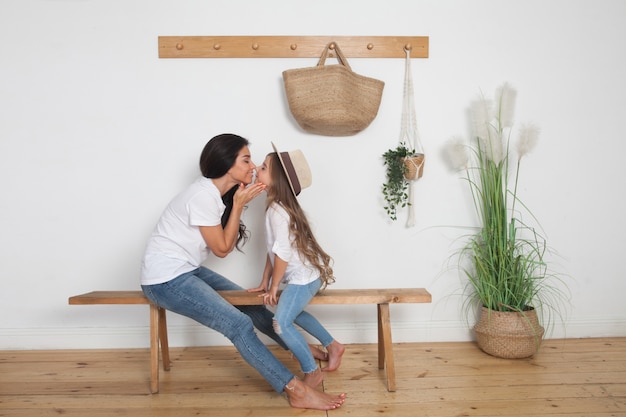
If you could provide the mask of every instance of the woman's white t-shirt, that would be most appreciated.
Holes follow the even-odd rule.
[[[200,233],[199,226],[215,226],[221,224],[221,217],[225,209],[220,193],[210,178],[200,177],[185,190],[179,194],[171,201],[162,214],[148,242],[142,263],[141,278],[141,285],[151,285],[166,282],[182,274],[198,268],[211,252]]]
[[[273,266],[275,256],[279,256],[280,258],[288,263],[282,282],[286,283],[302,285],[308,284],[318,278],[319,274],[318,270],[307,261],[302,258],[293,243],[293,238],[290,234],[289,227],[289,216],[285,209],[279,204],[273,203],[266,211],[265,223],[267,252]]]

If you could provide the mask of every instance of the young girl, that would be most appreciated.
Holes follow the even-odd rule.
[[[296,198],[300,191],[311,184],[311,172],[303,154],[300,150],[280,153],[272,143],[276,152],[268,154],[263,164],[257,168],[257,180],[266,186],[267,199],[266,208],[266,228],[267,258],[260,286],[249,291],[263,291],[264,304],[277,305],[273,323],[275,331],[288,347],[299,362],[304,375],[303,382],[312,387],[319,385],[323,381],[323,376],[307,343],[305,339],[295,326],[294,322],[321,342],[328,352],[328,366],[322,370],[333,371],[339,367],[345,348],[330,335],[317,319],[304,310],[316,293],[334,281],[331,258],[319,245],[312,232],[306,217]],[[279,299],[278,292],[281,281],[286,284]]]

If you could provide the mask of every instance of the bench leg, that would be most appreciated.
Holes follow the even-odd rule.
[[[159,387],[159,309],[156,305],[150,304],[150,346],[151,368],[151,393],[158,393]]]
[[[389,304],[377,304],[378,322],[378,363],[379,369],[386,368],[387,384],[388,391],[392,392],[396,391],[395,378],[395,366],[392,345],[391,326],[390,321]]]
[[[158,307],[159,319],[159,329],[158,327],[160,345],[163,365],[163,369],[166,371],[170,371],[170,366],[169,347],[167,330],[166,311],[163,307]]]

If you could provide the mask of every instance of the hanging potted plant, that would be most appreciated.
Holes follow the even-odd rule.
[[[409,186],[411,181],[421,177],[423,170],[423,154],[417,152],[402,141],[397,147],[389,149],[382,155],[384,164],[386,168],[386,180],[383,184],[382,191],[385,202],[384,209],[391,220],[397,220],[397,209],[409,206]]]
[[[485,352],[495,356],[507,358],[520,358],[532,356],[537,350],[545,333],[536,312],[541,309],[544,325],[549,326],[554,312],[559,313],[565,297],[564,288],[558,276],[550,271],[546,262],[547,241],[530,221],[537,221],[528,208],[519,200],[518,183],[521,159],[535,146],[540,129],[530,124],[521,128],[515,156],[510,146],[511,131],[516,92],[506,83],[497,90],[495,102],[482,98],[471,105],[475,140],[468,145],[459,139],[453,139],[446,148],[452,163],[458,168],[464,169],[480,224],[475,233],[471,234],[460,252],[461,267],[467,279],[468,306],[478,305],[481,313],[474,329],[478,345]]]
[[[409,47],[406,51],[404,85],[400,137],[400,141],[397,147],[389,149],[382,155],[386,169],[386,179],[383,184],[382,191],[385,202],[384,208],[389,218],[393,221],[397,220],[397,209],[409,206],[409,214],[406,227],[412,227],[415,223],[415,219],[413,207],[414,194],[412,185],[414,181],[422,177],[424,166],[424,153],[417,128],[410,58],[411,49]]]

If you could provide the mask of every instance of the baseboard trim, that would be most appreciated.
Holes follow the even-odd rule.
[[[149,328],[145,326],[130,327],[48,328],[0,329],[0,350],[78,349],[148,348],[149,344]],[[394,343],[469,341],[474,338],[465,321],[432,321],[430,322],[406,322],[392,323],[392,335]],[[626,337],[626,319],[607,318],[591,320],[572,320],[566,323],[557,323],[547,334],[547,338],[556,339],[565,338]],[[168,332],[170,347],[199,346],[221,346],[230,344],[229,340],[220,334],[195,323],[168,325]],[[334,324],[325,326],[336,339],[346,344],[357,343],[377,343],[377,323],[363,322]],[[274,342],[262,335],[262,340],[269,344]]]

